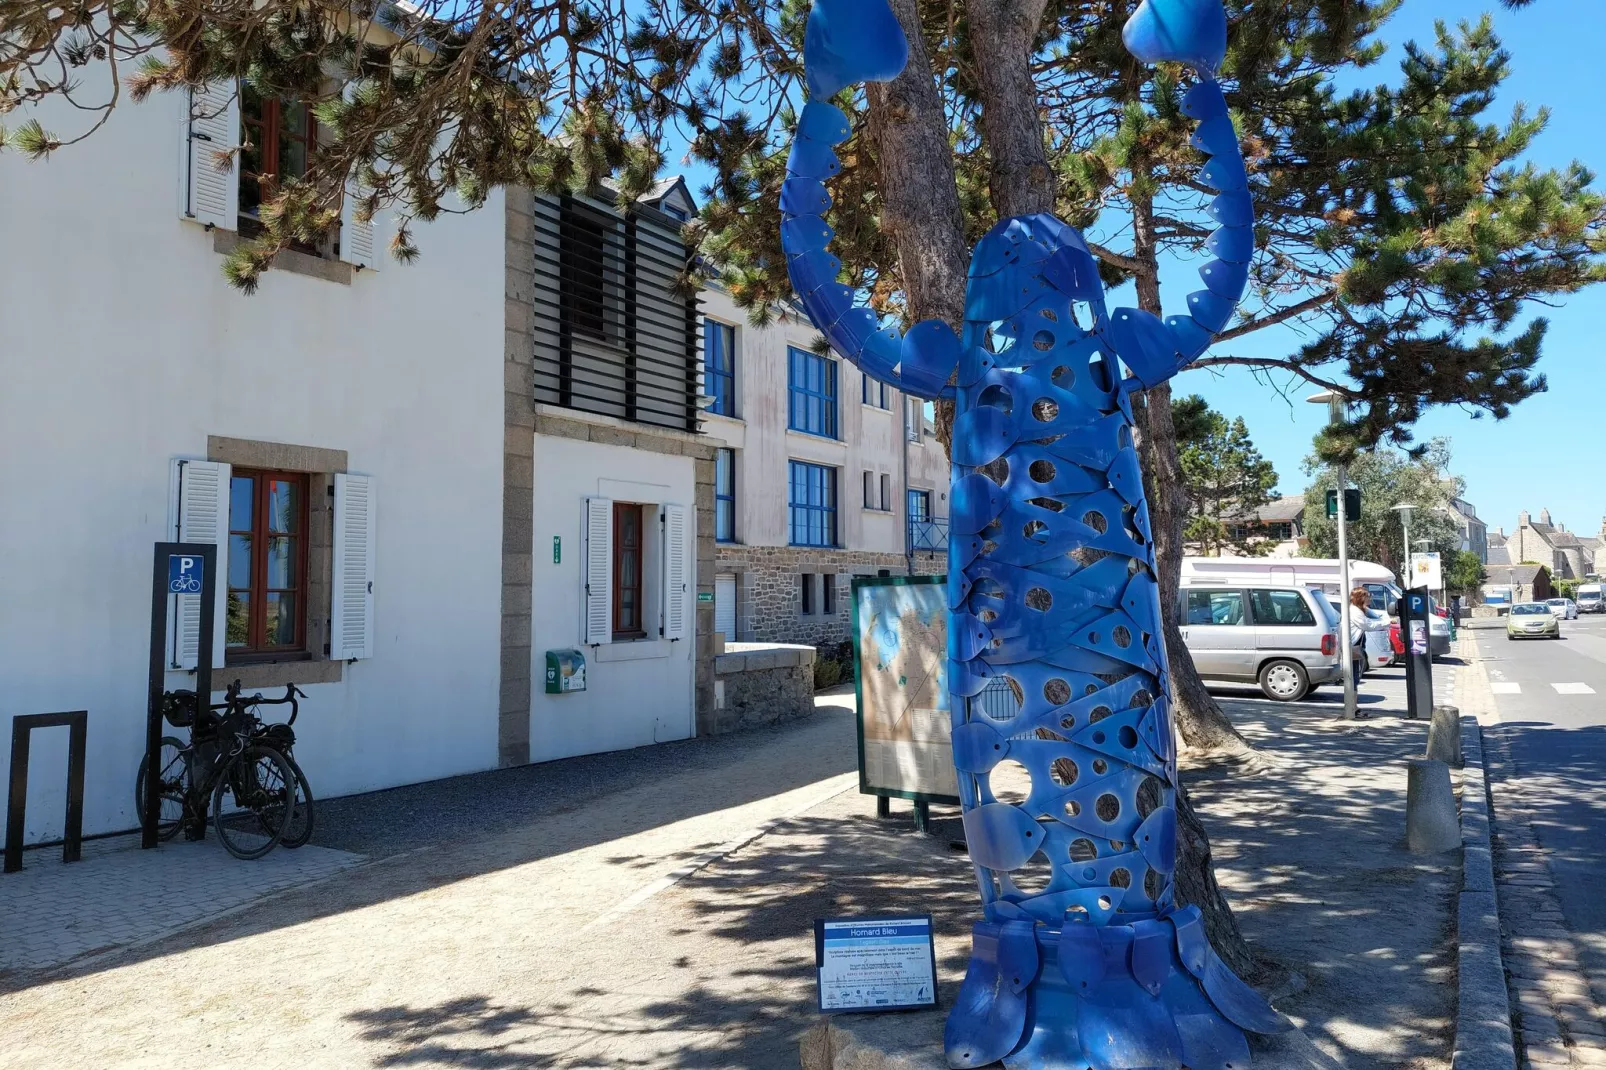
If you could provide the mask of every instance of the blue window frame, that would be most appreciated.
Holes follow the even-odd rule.
[[[734,381],[735,344],[735,328],[712,319],[704,319],[704,390],[714,399],[706,411],[732,418],[736,416]]]
[[[735,501],[734,451],[726,448],[716,449],[715,514],[715,528],[716,542],[735,542],[734,523]]]
[[[837,367],[833,360],[796,347],[789,347],[789,429],[833,439],[838,438]]]
[[[792,545],[824,547],[837,546],[837,469],[795,460],[790,462],[789,499],[790,511],[789,540]]]

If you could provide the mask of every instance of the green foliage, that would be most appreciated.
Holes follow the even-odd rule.
[[[816,658],[814,665],[814,686],[816,690],[820,690],[835,686],[840,683],[843,677],[842,665],[834,659],[822,658]]]
[[[1399,573],[1403,559],[1405,535],[1396,505],[1413,505],[1409,528],[1414,551],[1435,550],[1447,561],[1452,553],[1458,553],[1459,530],[1449,503],[1463,490],[1460,481],[1446,476],[1450,459],[1448,441],[1435,438],[1416,454],[1389,449],[1365,452],[1353,459],[1348,468],[1348,485],[1361,490],[1362,508],[1360,521],[1348,521],[1346,534],[1350,559],[1375,562]],[[1336,522],[1326,516],[1326,492],[1336,487],[1335,471],[1313,456],[1306,460],[1306,472],[1316,477],[1305,493],[1304,529],[1309,544],[1304,556],[1323,558],[1338,557]]]
[[[1255,448],[1242,417],[1231,420],[1210,408],[1201,396],[1194,395],[1172,401],[1173,422],[1176,428],[1183,480],[1188,506],[1184,537],[1209,556],[1227,550],[1249,555],[1270,552],[1276,541],[1250,535],[1242,538],[1233,536],[1234,521],[1243,519],[1271,500],[1278,478],[1274,468]]]
[[[1576,600],[1578,589],[1584,581],[1576,579],[1557,579],[1552,584],[1554,593],[1552,597],[1561,597]]]
[[[1486,569],[1475,552],[1462,550],[1456,550],[1443,561],[1445,582],[1448,589],[1454,592],[1469,593],[1477,591],[1485,581],[1487,577]]]

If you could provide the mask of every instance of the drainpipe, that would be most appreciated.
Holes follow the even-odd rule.
[[[905,492],[903,498],[905,556],[906,560],[906,575],[914,575],[913,562],[912,533],[908,512],[909,430],[909,407],[910,403],[908,395],[900,393],[902,404],[902,425],[900,432],[902,447],[902,488]]]

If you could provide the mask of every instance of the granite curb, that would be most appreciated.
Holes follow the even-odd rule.
[[[1469,637],[1457,643],[1467,670],[1458,675],[1457,701],[1463,710],[1460,720],[1463,766],[1461,773],[1460,823],[1463,854],[1463,880],[1457,903],[1458,1006],[1451,1070],[1516,1070],[1517,1058],[1503,953],[1498,898],[1493,861],[1490,795],[1480,718],[1489,693],[1487,677]]]

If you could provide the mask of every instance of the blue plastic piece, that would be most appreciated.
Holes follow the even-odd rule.
[[[1220,0],[1143,0],[1123,29],[1123,42],[1130,53],[1144,63],[1179,62],[1188,64],[1204,74],[1211,74],[1218,69],[1226,53],[1227,22]]]
[[[1255,248],[1249,180],[1226,101],[1213,78],[1227,42],[1222,0],[1143,0],[1123,32],[1129,49],[1143,61],[1191,63],[1203,76],[1184,96],[1183,111],[1199,123],[1192,143],[1208,156],[1200,180],[1218,192],[1209,209],[1221,225],[1185,314],[1164,321],[1141,309],[1107,311],[1096,259],[1077,230],[1044,214],[1002,219],[979,241],[971,258],[962,325],[920,322],[901,335],[855,301],[828,252],[830,196],[823,183],[841,168],[832,147],[850,135],[848,119],[822,99],[866,79],[892,78],[907,58],[902,33],[884,0],[815,0],[804,37],[808,93],[781,193],[782,247],[801,304],[832,347],[872,376],[919,398],[954,398],[948,575],[948,699],[966,838],[984,896],[969,966],[944,1034],[950,1067],[979,1067],[1001,1060],[1012,1070],[1246,1070],[1245,1030],[1276,1030],[1286,1023],[1210,949],[1196,909],[1176,907],[1176,768],[1153,541],[1134,436],[1131,391],[1160,385],[1208,348],[1244,293]],[[1024,766],[1031,785],[1018,803],[994,781],[1005,758]]]

